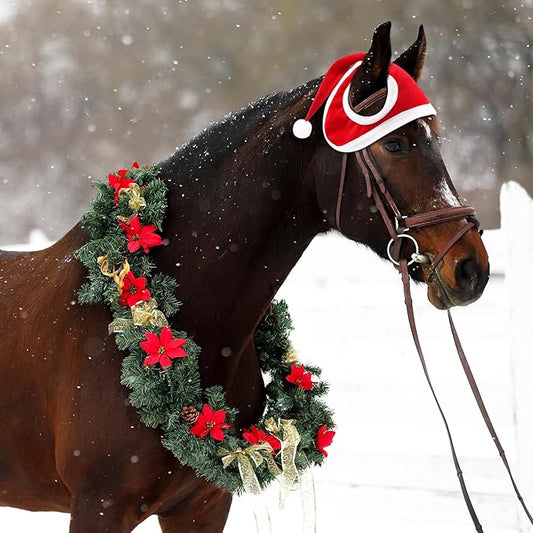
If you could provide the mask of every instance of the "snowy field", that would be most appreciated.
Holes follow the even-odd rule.
[[[336,411],[337,435],[322,469],[315,470],[318,533],[337,531],[379,533],[393,530],[400,533],[459,533],[475,531],[460,495],[444,429],[426,385],[409,332],[399,276],[391,266],[363,248],[333,235],[316,238],[282,288],[279,296],[288,300],[296,327],[292,338],[302,361],[319,364],[331,386],[329,401]],[[434,309],[427,301],[424,286],[413,288],[419,331],[435,386],[449,420],[468,485],[486,533],[517,533],[518,508],[496,451],[480,417],[453,348],[445,314]],[[510,461],[514,461],[516,453],[510,344],[510,324],[504,278],[501,274],[503,262],[499,232],[488,232],[486,242],[495,272],[480,302],[454,312],[456,325],[485,400]],[[32,513],[4,508],[0,510],[1,533],[68,532],[69,516],[53,513]],[[283,512],[276,508],[277,491],[274,487],[267,494],[274,532],[300,531],[301,511],[298,492],[291,493]],[[246,496],[235,500],[226,529],[228,533],[255,532],[254,518]],[[137,527],[137,533],[154,533],[160,531],[155,517]]]

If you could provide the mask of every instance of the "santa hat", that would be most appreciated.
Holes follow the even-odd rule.
[[[297,120],[293,126],[293,133],[296,137],[304,139],[310,136],[312,129],[310,119],[324,104],[323,125],[324,136],[331,147],[340,152],[346,153],[361,150],[398,128],[418,118],[437,114],[435,109],[412,77],[398,65],[391,63],[389,67],[386,96],[383,107],[374,115],[361,115],[353,110],[350,100],[350,86],[353,75],[366,55],[361,53],[347,56],[336,61],[327,71],[305,118]]]

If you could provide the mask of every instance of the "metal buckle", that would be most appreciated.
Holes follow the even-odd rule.
[[[395,219],[394,220],[396,232],[399,235],[409,231],[409,229],[402,225],[399,224],[404,221],[407,217],[408,216],[402,216],[400,220],[398,217],[393,218]]]
[[[411,255],[412,259],[406,264],[409,266],[416,262],[420,262],[416,258],[420,257],[419,250],[420,252],[418,243],[415,238],[411,235],[407,233],[401,233],[397,235],[398,240],[403,238],[411,240],[414,244],[415,248],[415,252]],[[391,238],[387,246],[387,254],[389,259],[394,265],[399,266],[400,263],[394,259],[391,255],[391,248],[395,241],[395,239]]]

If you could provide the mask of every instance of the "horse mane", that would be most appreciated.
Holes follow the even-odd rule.
[[[175,175],[177,170],[180,176],[178,180],[197,179],[199,168],[202,175],[211,175],[210,171],[220,167],[224,159],[234,153],[235,169],[245,168],[249,170],[261,163],[258,153],[266,154],[280,144],[287,134],[291,134],[293,121],[304,116],[319,85],[321,78],[317,78],[291,90],[273,93],[267,95],[237,111],[228,113],[219,121],[212,124],[180,147],[166,160],[161,163],[164,174],[166,170]]]

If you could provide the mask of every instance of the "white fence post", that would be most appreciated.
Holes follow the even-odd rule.
[[[505,277],[511,321],[511,362],[513,375],[514,403],[514,413],[516,425],[517,453],[515,466],[518,485],[531,511],[533,507],[533,312],[533,201],[522,187],[516,183],[510,182],[502,186],[500,197],[502,235],[505,247]],[[518,522],[520,533],[533,533],[533,528],[520,509]]]

